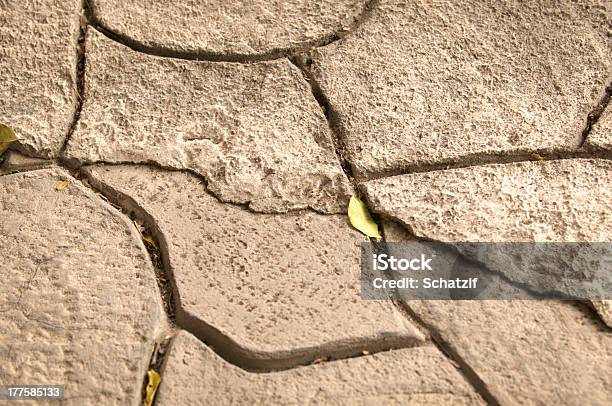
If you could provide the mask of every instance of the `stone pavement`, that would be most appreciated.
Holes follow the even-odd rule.
[[[14,129],[18,137],[0,166],[0,229],[2,261],[0,265],[0,384],[66,384],[66,405],[142,404],[147,368],[162,373],[156,404],[612,404],[612,307],[610,302],[530,301],[365,301],[360,296],[359,244],[368,239],[350,226],[345,212],[352,193],[361,194],[390,241],[612,241],[612,214],[612,5],[608,0],[507,2],[499,0],[452,2],[381,0],[196,1],[44,0],[0,0],[0,121]]]

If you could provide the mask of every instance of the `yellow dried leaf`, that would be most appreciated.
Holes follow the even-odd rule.
[[[142,239],[147,243],[154,247],[158,247],[157,246],[155,242],[152,237],[149,236],[143,233],[141,233]]]
[[[149,369],[147,372],[148,380],[147,385],[145,390],[146,394],[144,402],[144,406],[151,406],[155,397],[156,392],[161,380],[159,373],[152,369]]]
[[[71,183],[67,180],[63,181],[58,184],[57,185],[55,189],[59,191],[66,189],[69,185]]]
[[[381,238],[378,228],[378,226],[373,220],[365,204],[356,196],[352,196],[349,204],[348,211],[349,220],[354,227],[369,237],[377,238]]]
[[[17,140],[16,134],[11,128],[5,125],[0,123],[0,156],[7,150],[11,143]]]

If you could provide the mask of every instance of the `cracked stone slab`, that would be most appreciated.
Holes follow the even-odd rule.
[[[473,370],[484,383],[484,387],[501,404],[608,404],[610,396],[609,386],[612,380],[612,335],[583,306],[569,302],[526,300],[454,301],[421,301],[411,300],[406,303],[450,351],[454,353]],[[400,224],[387,220],[384,225],[386,240],[393,242],[410,241],[414,239]]]
[[[105,27],[135,43],[154,49],[160,48],[180,53],[191,53],[209,57],[220,56],[264,57],[293,51],[326,42],[349,30],[364,10],[367,2],[363,0],[291,0],[280,2],[260,0],[245,2],[229,2],[221,0],[212,0],[202,3],[182,0],[171,2],[159,0],[138,0],[128,3],[118,0],[95,0],[90,2],[95,18]]]
[[[553,404],[577,405],[581,404],[604,405],[610,403],[610,386],[612,382],[612,335],[607,331],[602,330],[587,312],[568,302],[536,301],[409,301],[408,305],[476,372],[492,395],[502,404],[525,404],[530,405]]]
[[[312,73],[330,103],[339,126],[346,136],[346,152],[357,176],[364,177],[401,172],[422,166],[440,166],[453,162],[468,162],[496,155],[529,155],[534,152],[550,153],[577,149],[588,114],[601,98],[612,73],[612,43],[605,22],[612,18],[609,2],[601,1],[582,6],[569,1],[516,3],[487,1],[444,2],[381,0],[368,19],[354,32],[337,42],[313,51],[309,61]]]
[[[2,240],[0,247],[0,358],[0,374],[3,384],[65,384],[65,404],[140,404],[142,379],[151,354],[152,341],[164,319],[151,263],[134,226],[122,215],[61,169],[51,168],[0,177],[2,192],[0,196],[0,233]],[[60,191],[55,188],[63,180],[71,180],[70,186]]]
[[[79,31],[80,0],[35,0],[29,1],[7,0],[0,2],[0,120],[14,129],[18,137],[19,146],[33,155],[45,158],[56,157],[70,128],[77,103],[76,79],[77,63],[77,42]]]
[[[200,336],[234,362],[250,369],[283,369],[329,356],[338,357],[360,354],[364,350],[373,351],[417,344],[424,340],[423,335],[395,309],[391,301],[367,301],[360,298],[359,270],[360,244],[365,238],[349,226],[345,215],[325,215],[304,211],[278,215],[255,213],[234,205],[222,203],[208,193],[199,179],[191,174],[146,167],[120,165],[87,167],[86,171],[92,184],[125,207],[129,207],[152,222],[159,235],[161,250],[167,252],[166,265],[175,277],[180,303],[177,310],[178,324]]]
[[[608,160],[569,159],[554,161],[522,162],[499,165],[490,165],[402,175],[364,183],[364,188],[374,211],[393,217],[408,227],[416,237],[439,241],[510,241],[603,242],[612,240],[612,190],[612,163]],[[603,319],[609,321],[604,312],[600,313]]]
[[[256,211],[276,212],[308,207],[325,212],[345,212],[350,192],[350,186],[335,155],[328,124],[300,71],[287,60],[249,64],[188,61],[156,57],[138,53],[110,40],[93,30],[89,30],[86,46],[86,67],[85,100],[78,124],[65,154],[69,159],[87,162],[155,162],[165,167],[189,170],[206,177],[210,191],[223,200],[236,203],[248,203]]]
[[[248,372],[229,364],[220,358],[208,347],[187,332],[179,332],[172,345],[157,400],[158,405],[189,404],[193,405],[246,403],[251,404],[312,404],[351,405],[388,404],[435,405],[472,405],[484,403],[460,374],[434,346],[428,346],[384,352],[368,356],[330,362],[280,372],[256,374]]]

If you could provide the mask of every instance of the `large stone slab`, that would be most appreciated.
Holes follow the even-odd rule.
[[[41,157],[49,158],[57,156],[70,127],[77,104],[76,80],[77,62],[77,42],[79,31],[80,0],[8,0],[0,2],[0,121],[12,127],[17,134],[20,146],[31,154]]]
[[[599,322],[593,320],[586,307],[568,302],[514,300],[466,301],[412,301],[405,302],[448,349],[462,359],[482,381],[486,390],[502,404],[609,404],[610,394],[609,388],[612,380],[612,337]],[[385,221],[384,228],[387,241],[398,242],[409,241],[415,238],[399,225],[391,221]],[[603,310],[604,304],[597,302],[596,306]]]
[[[373,210],[399,219],[418,237],[442,241],[569,241],[612,241],[612,162],[608,160],[568,159],[553,161],[539,161],[480,166],[402,175],[364,183],[364,187]]]
[[[349,226],[345,215],[322,215],[307,211],[278,215],[254,213],[234,205],[221,203],[210,195],[197,177],[183,172],[174,172],[139,166],[96,166],[87,168],[92,184],[124,206],[136,211],[153,225],[160,240],[162,252],[166,252],[166,265],[173,273],[178,291],[177,322],[210,344],[226,358],[249,369],[281,369],[327,357],[333,358],[359,354],[364,350],[370,351],[414,345],[423,341],[423,335],[399,313],[390,301],[365,301],[360,298],[359,272],[359,243],[367,240]]]
[[[0,374],[3,384],[65,384],[66,404],[140,404],[143,375],[151,354],[152,343],[164,318],[150,260],[134,227],[126,218],[60,169],[46,169],[19,174],[0,176],[2,191],[0,195],[0,233],[2,237],[0,271]],[[58,184],[66,179],[72,181],[66,189],[56,190]]]
[[[374,210],[393,216],[411,229],[418,237],[446,241],[610,241],[610,195],[609,188],[611,168],[609,161],[593,160],[564,160],[560,161],[529,162],[484,166],[406,175],[366,183],[365,187]],[[407,304],[449,347],[471,367],[484,383],[488,391],[503,404],[609,404],[609,386],[612,379],[610,334],[598,322],[591,320],[587,310],[571,303],[534,301],[477,301],[469,302],[411,301]],[[385,226],[386,237],[391,241],[400,241],[411,238],[399,232],[397,225]]]
[[[349,29],[365,9],[366,0],[291,0],[280,2],[260,0],[244,2],[230,2],[219,0],[196,2],[182,0],[170,2],[159,0],[150,1],[138,0],[128,3],[118,0],[95,0],[90,2],[94,14],[99,23],[123,37],[144,47],[197,55],[204,57],[273,57],[277,54],[290,52],[326,42]]]
[[[362,405],[379,404],[444,405],[471,405],[484,403],[459,373],[435,347],[430,346],[392,351],[361,357],[309,366],[281,372],[256,374],[250,373],[225,362],[194,337],[185,332],[179,332],[173,343],[156,404],[163,405],[189,404],[193,405],[218,404],[302,404]]]
[[[397,219],[409,228],[416,237],[441,241],[507,241],[606,242],[612,240],[612,187],[612,163],[608,160],[573,159],[553,161],[523,162],[499,165],[480,166],[397,176],[365,183],[364,188],[375,211]],[[604,321],[611,327],[609,315],[605,311],[606,307],[598,303],[596,307]]]
[[[156,57],[140,54],[110,40],[93,30],[89,30],[86,46],[87,52],[85,98],[79,122],[67,150],[66,157],[79,161],[136,162],[154,162],[167,167],[190,170],[206,177],[211,191],[223,200],[238,203],[248,203],[257,211],[282,211],[308,207],[327,212],[345,212],[351,189],[335,155],[327,122],[299,70],[285,59],[272,62],[250,64],[198,62]]]
[[[523,404],[532,405],[553,404],[576,405],[604,405],[610,403],[610,386],[612,382],[612,335],[607,331],[602,331],[586,312],[569,303],[534,301],[411,301],[407,304],[446,342],[451,350],[459,355],[481,379],[488,390],[501,404]]]
[[[612,15],[609,2],[603,0],[581,4],[569,1],[545,2],[522,2],[478,1],[446,2],[381,0],[365,23],[353,33],[337,42],[312,52],[312,72],[335,112],[339,126],[346,136],[346,149],[355,173],[360,177],[393,173],[421,166],[441,166],[448,163],[476,161],[499,155],[529,155],[536,151],[556,152],[577,149],[588,114],[601,98],[612,73],[612,44],[606,26]]]

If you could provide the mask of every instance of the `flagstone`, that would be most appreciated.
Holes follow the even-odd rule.
[[[77,41],[79,33],[79,17],[81,10],[81,0],[8,0],[0,2],[0,121],[14,129],[17,135],[19,147],[34,156],[45,158],[57,157],[70,128],[77,105]]]
[[[0,374],[3,384],[65,384],[65,403],[70,404],[140,404],[143,376],[151,355],[153,341],[164,326],[165,320],[151,262],[135,228],[128,219],[63,170],[54,168],[1,176],[0,211],[1,258],[0,267]],[[59,191],[58,185],[67,180],[71,183]]]
[[[329,126],[300,71],[286,59],[252,64],[189,61],[151,56],[135,52],[91,29],[86,40],[86,71],[84,103],[77,126],[66,151],[66,158],[74,164],[99,161],[106,162],[156,163],[165,167],[192,171],[206,178],[210,190],[224,201],[245,204],[258,211],[277,212],[310,207],[323,212],[345,212],[351,188],[334,153]]]
[[[149,0],[137,0],[127,3],[120,0],[94,0],[89,3],[98,23],[129,41],[150,49],[189,54],[212,58],[251,57],[273,57],[277,54],[290,52],[326,42],[348,31],[364,11],[367,0],[288,0],[281,2],[259,0],[244,2],[231,2],[220,0],[210,0],[205,2]]]
[[[162,252],[166,253],[166,265],[173,275],[177,290],[177,323],[197,335],[234,363],[253,369],[283,369],[310,362],[318,358],[337,358],[384,349],[415,345],[424,341],[423,334],[388,301],[363,300],[360,295],[360,243],[368,240],[351,228],[345,215],[322,215],[307,210],[283,214],[267,214],[255,213],[238,206],[220,202],[208,193],[204,184],[196,177],[185,172],[167,171],[149,167],[120,165],[87,167],[88,176],[93,185],[122,206],[137,213],[156,229]]]
[[[537,151],[543,155],[574,151],[579,147],[589,112],[596,106],[609,82],[612,69],[612,42],[605,22],[610,20],[612,13],[609,3],[604,0],[582,4],[570,1],[517,3],[488,1],[437,2],[421,1],[381,0],[366,21],[350,35],[328,46],[314,50],[307,61],[316,81],[329,101],[340,131],[345,135],[346,153],[356,175],[363,178],[402,172],[422,167],[439,167],[451,163],[474,163],[500,156],[528,156]]]

